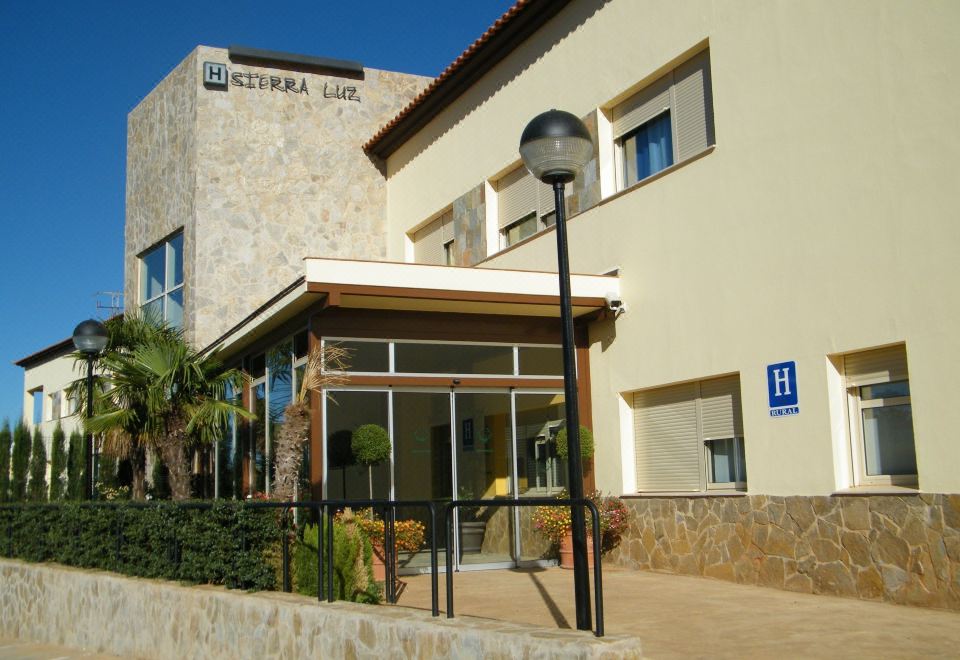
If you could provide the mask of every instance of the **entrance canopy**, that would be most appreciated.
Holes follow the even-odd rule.
[[[306,258],[304,275],[240,322],[206,349],[220,348],[233,354],[315,306],[366,309],[496,315],[550,317],[559,317],[559,286],[557,274],[552,272],[463,267],[338,259]],[[620,297],[620,282],[617,276],[585,275],[574,274],[570,278],[574,318],[605,311],[607,296]]]

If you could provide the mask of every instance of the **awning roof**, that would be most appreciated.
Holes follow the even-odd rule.
[[[305,274],[205,349],[221,348],[233,353],[250,344],[317,303],[327,306],[344,308],[525,316],[559,317],[559,282],[557,274],[551,272],[462,267],[339,259],[305,258]],[[575,274],[571,276],[571,294],[574,316],[579,317],[605,309],[607,294],[620,295],[619,277]]]

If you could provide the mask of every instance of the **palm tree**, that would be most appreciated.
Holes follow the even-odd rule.
[[[130,317],[115,324],[107,350],[99,357],[99,371],[108,375],[109,388],[102,380],[95,398],[94,416],[84,424],[89,432],[104,434],[104,451],[120,458],[131,458],[134,468],[133,496],[138,499],[145,497],[145,457],[147,448],[157,451],[168,468],[173,499],[188,499],[191,494],[189,459],[191,449],[215,441],[232,413],[250,419],[253,414],[224,398],[228,382],[236,389],[240,387],[244,375],[236,369],[225,369],[215,355],[202,355],[188,345],[180,332],[163,325],[157,326],[140,317]]]

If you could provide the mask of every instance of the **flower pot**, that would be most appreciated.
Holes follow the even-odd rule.
[[[371,543],[372,553],[372,570],[374,580],[378,582],[385,582],[386,578],[385,561],[385,549],[381,544]]]
[[[461,552],[464,554],[473,554],[481,552],[483,540],[485,532],[486,523],[482,521],[477,522],[461,522],[460,526],[461,532]]]
[[[563,538],[560,543],[559,553],[560,559],[560,567],[567,569],[574,569],[572,532],[568,532]],[[594,559],[592,539],[588,536],[586,540],[587,550],[587,558],[588,568],[592,569],[594,566]]]

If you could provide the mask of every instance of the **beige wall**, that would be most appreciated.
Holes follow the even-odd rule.
[[[75,366],[75,360],[67,354],[65,354],[24,369],[24,387],[23,421],[33,430],[34,408],[33,391],[42,386],[44,406],[42,413],[40,428],[45,442],[48,462],[51,456],[52,434],[58,423],[62,426],[67,439],[73,430],[81,430],[80,420],[75,416],[70,414],[70,403],[65,391],[67,387],[79,378],[84,378],[86,374],[85,366],[81,364]],[[53,418],[49,396],[55,392],[61,392],[61,417]]]
[[[206,345],[303,273],[302,259],[307,256],[381,258],[385,255],[385,182],[376,164],[362,152],[361,145],[404,106],[428,82],[427,78],[365,68],[362,80],[327,74],[282,70],[262,65],[231,63],[225,50],[198,46],[130,115],[128,138],[127,232],[125,292],[128,310],[137,305],[137,255],[178,228],[184,227],[185,324],[188,338],[200,347]],[[229,86],[226,91],[207,89],[202,84],[203,61],[225,63],[231,73],[255,73],[295,79],[297,88],[306,81],[307,94]],[[359,101],[335,98],[337,87],[348,88]]]
[[[955,67],[960,6],[954,3],[862,2],[645,2],[614,0],[596,11],[592,2],[573,3],[388,160],[389,258],[403,259],[403,233],[517,159],[518,137],[530,117],[555,106],[582,116],[621,97],[642,81],[651,80],[697,45],[709,40],[717,148],[706,155],[577,216],[569,225],[572,270],[595,274],[620,265],[622,294],[630,311],[618,320],[593,325],[591,359],[598,486],[615,491],[625,488],[620,446],[632,443],[632,430],[622,423],[621,395],[639,389],[734,372],[740,372],[749,491],[770,494],[825,494],[850,485],[841,391],[834,391],[828,355],[906,341],[909,364],[920,489],[935,492],[960,492],[960,409],[953,402],[952,367],[960,363],[960,287],[957,163],[960,152],[960,94]],[[765,365],[796,360],[801,414],[787,418],[768,417]],[[555,236],[550,232],[487,263],[502,268],[555,268]]]

